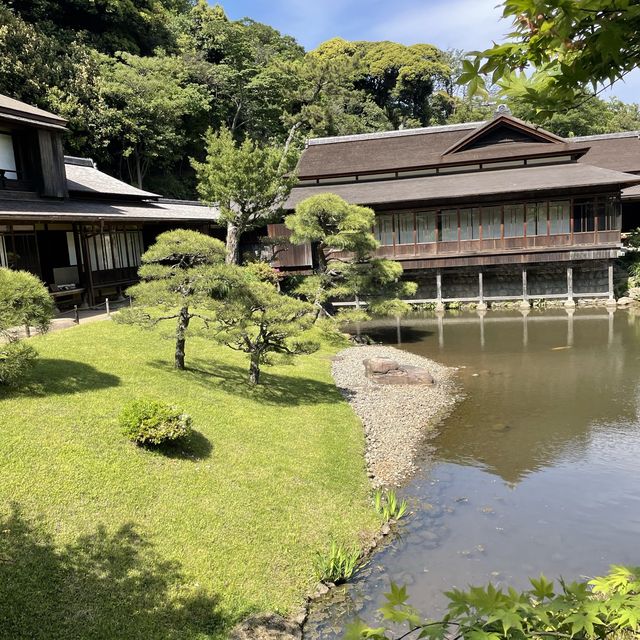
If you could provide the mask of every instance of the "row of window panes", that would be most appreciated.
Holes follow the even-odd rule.
[[[118,268],[136,267],[140,265],[140,260],[143,249],[141,232],[137,230],[121,231],[109,233],[98,234],[88,239],[90,263],[92,271],[100,271]]]
[[[480,225],[482,225],[482,239],[495,239],[524,236],[526,223],[526,236],[570,234],[571,206],[569,200],[485,207],[480,207],[411,213],[389,214],[377,216],[373,234],[382,246],[393,244],[395,218],[396,244],[431,243],[436,241],[436,233],[440,242],[458,242],[458,213],[460,225],[460,240],[480,240]],[[574,233],[594,231],[597,213],[598,231],[604,231],[620,229],[619,207],[613,198],[594,200],[574,200]],[[504,236],[500,235],[504,223]]]

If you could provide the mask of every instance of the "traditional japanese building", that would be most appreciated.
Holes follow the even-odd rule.
[[[126,286],[136,281],[141,254],[160,232],[177,227],[190,228],[218,235],[223,231],[215,226],[217,211],[196,202],[174,201],[136,188],[99,171],[91,159],[64,156],[63,138],[67,123],[56,115],[0,95],[0,266],[28,270],[40,276],[58,302],[83,300],[91,304],[107,295],[120,294]]]
[[[377,255],[401,261],[407,277],[420,283],[416,300],[442,303],[448,301],[530,300],[540,298],[576,299],[614,296],[614,263],[622,251],[621,230],[640,226],[640,164],[640,141],[638,132],[565,139],[501,112],[491,121],[309,140],[298,165],[298,182],[286,206],[290,209],[311,195],[332,191],[352,203],[373,207],[377,216],[373,231],[380,244]],[[302,271],[311,267],[312,253],[309,247],[297,246],[278,254],[280,269]],[[288,235],[284,225],[271,225],[269,231],[275,237]]]

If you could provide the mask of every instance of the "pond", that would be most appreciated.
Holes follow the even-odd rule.
[[[640,565],[640,319],[632,311],[591,309],[569,312],[562,309],[548,312],[465,314],[413,318],[370,325],[362,329],[375,339],[458,368],[464,398],[431,440],[432,454],[402,493],[410,499],[414,514],[407,519],[398,538],[376,555],[354,583],[335,591],[332,605],[312,611],[305,633],[306,638],[338,638],[347,623],[357,615],[372,623],[391,580],[408,585],[412,602],[425,616],[442,613],[447,589],[487,583],[527,587],[527,576],[576,578],[604,573],[612,563]]]

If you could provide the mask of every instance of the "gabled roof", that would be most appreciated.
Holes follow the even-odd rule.
[[[550,132],[507,114],[500,114],[491,120],[471,131],[444,151],[443,155],[455,153],[484,146],[496,144],[541,143],[551,143],[562,144],[566,142],[564,139]],[[502,133],[502,140],[497,134]]]
[[[0,94],[0,119],[29,124],[37,126],[41,128],[65,130],[67,121],[57,115],[9,97],[5,95]]]
[[[65,156],[65,167],[68,191],[86,196],[92,195],[110,197],[114,196],[132,199],[158,199],[160,195],[139,189],[98,170],[93,161],[88,158],[78,158]]]
[[[300,180],[307,179],[390,173],[451,165],[569,154],[575,156],[583,155],[588,149],[588,145],[567,140],[508,115],[501,115],[490,121],[460,124],[378,133],[309,140],[296,169]],[[491,136],[498,137],[489,144]]]

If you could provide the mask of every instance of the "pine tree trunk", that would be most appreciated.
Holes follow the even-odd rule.
[[[252,385],[259,385],[260,371],[259,355],[253,352],[250,357],[249,380]]]
[[[188,306],[184,306],[180,311],[177,327],[176,334],[175,363],[174,365],[176,369],[183,370],[185,369],[185,351],[186,333],[190,319]]]
[[[324,244],[320,242],[314,245],[315,253],[315,260],[318,274],[324,274],[327,270],[327,259],[324,250]]]
[[[240,259],[239,247],[240,233],[238,227],[233,223],[229,222],[227,225],[226,248],[226,264],[240,264]]]

